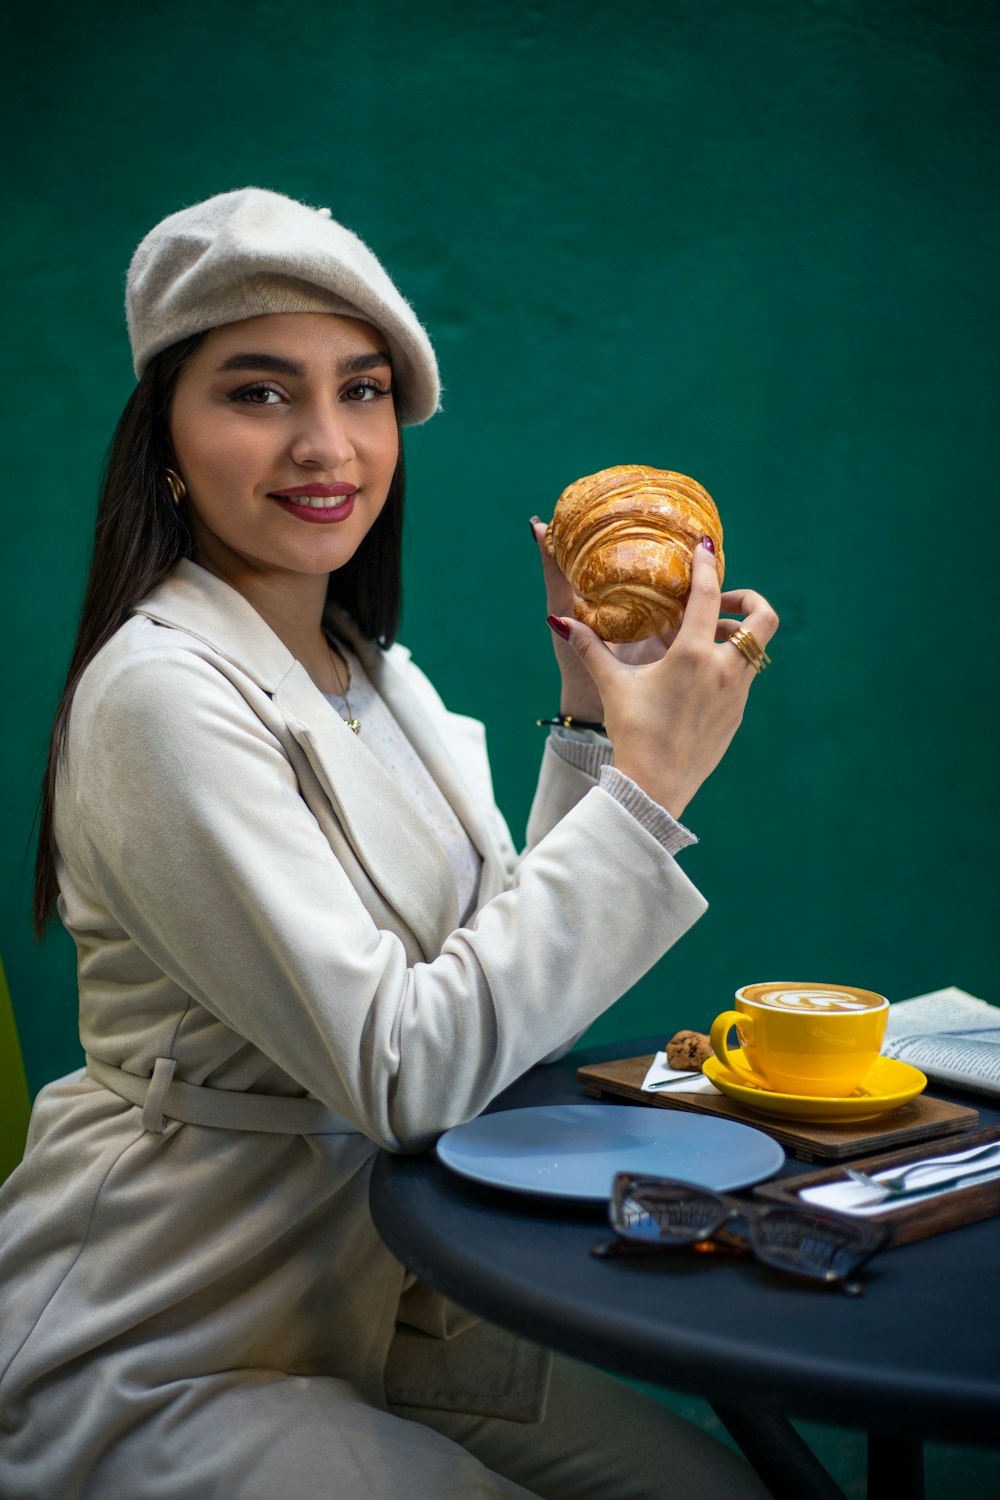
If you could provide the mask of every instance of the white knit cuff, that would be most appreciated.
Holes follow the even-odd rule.
[[[557,755],[567,763],[597,781],[604,768],[612,766],[613,750],[610,740],[596,731],[584,730],[571,730],[561,726],[551,729],[550,742]]]
[[[606,765],[600,772],[600,787],[629,811],[646,830],[671,854],[677,854],[681,849],[698,842],[697,837],[682,824],[675,820],[669,812],[651,798],[630,778],[612,765]]]

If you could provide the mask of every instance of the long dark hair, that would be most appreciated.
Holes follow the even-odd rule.
[[[35,937],[40,938],[53,911],[58,892],[53,816],[56,781],[76,688],[88,664],[132,614],[137,604],[192,551],[192,539],[181,510],[174,503],[166,478],[166,468],[175,463],[168,420],[179,372],[205,336],[199,333],[166,349],[151,360],[126,405],[112,439],[102,477],[91,565],[76,639],[53,728],[41,796],[33,907]],[[385,505],[352,559],[329,577],[328,599],[346,609],[365,636],[385,647],[395,639],[401,606],[401,572],[404,481],[402,443]]]

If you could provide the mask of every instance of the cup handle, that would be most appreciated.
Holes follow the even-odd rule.
[[[721,1065],[733,1072],[733,1064],[727,1043],[729,1033],[732,1026],[738,1026],[748,1038],[752,1038],[753,1022],[751,1017],[733,1010],[728,1010],[715,1017],[710,1030],[710,1041],[713,1052]]]

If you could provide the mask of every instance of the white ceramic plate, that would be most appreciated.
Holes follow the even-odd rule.
[[[723,1191],[752,1184],[775,1174],[785,1158],[782,1148],[765,1133],[730,1120],[648,1107],[595,1104],[532,1107],[486,1114],[444,1133],[435,1147],[439,1158],[451,1171],[487,1185],[538,1195],[594,1201],[607,1201],[615,1172],[622,1171],[664,1176]]]

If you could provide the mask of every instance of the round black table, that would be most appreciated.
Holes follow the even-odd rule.
[[[1000,1301],[994,1289],[1000,1255],[1000,1221],[992,1219],[884,1252],[864,1270],[865,1294],[859,1297],[798,1285],[748,1259],[687,1254],[600,1260],[589,1254],[592,1244],[607,1234],[603,1208],[537,1198],[478,1185],[448,1171],[431,1152],[416,1156],[379,1155],[371,1183],[371,1208],[378,1231],[392,1252],[424,1282],[468,1309],[537,1342],[607,1369],[707,1398],[777,1496],[840,1494],[786,1420],[789,1416],[862,1429],[869,1433],[869,1494],[921,1495],[920,1439],[1000,1446]],[[582,1064],[652,1052],[660,1042],[646,1039],[574,1052],[560,1063],[535,1069],[502,1094],[490,1108],[509,1109],[544,1103],[587,1102],[599,1109],[574,1076]],[[959,1102],[979,1108],[982,1127],[1000,1124],[1000,1113],[981,1098],[962,1094]],[[789,1156],[779,1176],[799,1175],[810,1168]]]

